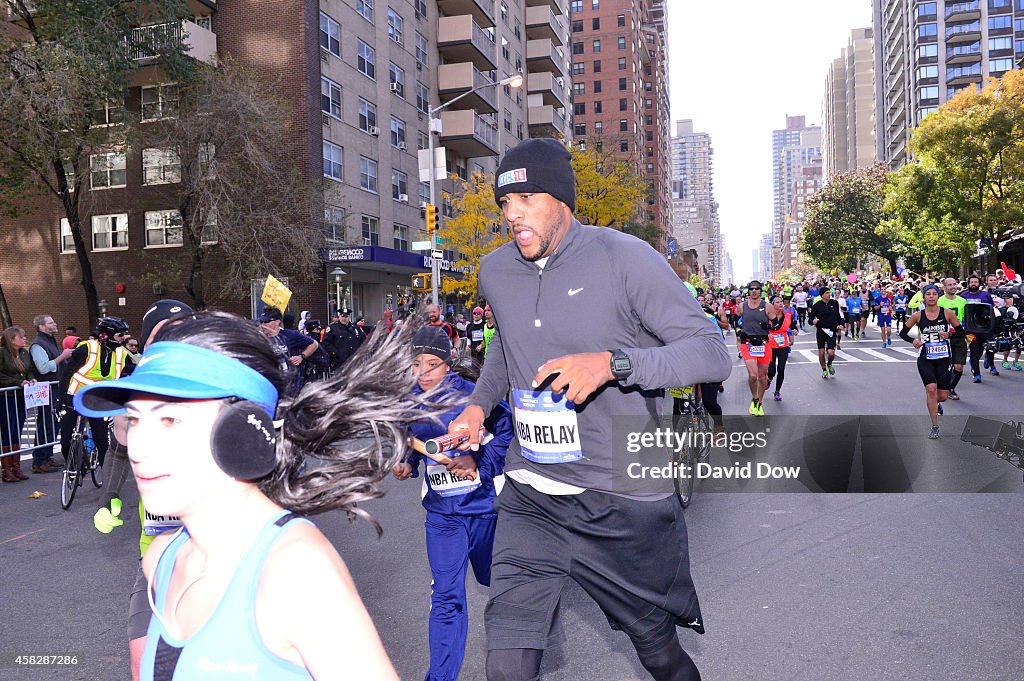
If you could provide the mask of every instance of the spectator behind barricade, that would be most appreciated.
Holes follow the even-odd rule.
[[[21,470],[19,454],[13,452],[19,452],[21,431],[26,419],[26,412],[24,404],[24,387],[35,382],[35,374],[31,357],[26,347],[27,341],[23,328],[13,325],[4,330],[0,339],[0,388],[5,389],[2,394],[2,413],[0,413],[0,442],[2,446],[0,457],[2,464],[2,482],[16,482],[29,479]]]
[[[35,317],[33,324],[37,332],[30,348],[31,355],[37,380],[51,383],[50,394],[51,400],[49,405],[39,407],[37,412],[35,445],[43,445],[56,439],[56,424],[54,418],[54,408],[61,368],[73,353],[73,347],[60,348],[55,338],[58,326],[51,315],[42,314]],[[37,474],[53,472],[62,469],[62,465],[52,458],[53,446],[41,446],[33,451],[32,472]]]
[[[259,317],[260,329],[270,340],[276,354],[280,357],[282,364],[282,371],[286,371],[288,376],[288,385],[287,394],[294,395],[301,389],[305,382],[302,364],[312,356],[320,346],[318,342],[291,329],[282,327],[282,313],[275,308],[265,307],[260,313]]]

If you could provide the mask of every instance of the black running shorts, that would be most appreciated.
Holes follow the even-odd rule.
[[[839,334],[838,330],[832,330],[832,336],[830,337],[825,333],[823,329],[818,328],[816,333],[817,345],[817,349],[835,349],[837,340]]]
[[[923,354],[918,357],[917,362],[918,370],[924,385],[935,384],[939,390],[950,390],[950,362],[949,358],[930,360],[926,359]]]
[[[950,338],[952,360],[951,358],[951,363],[955,365],[963,365],[967,364],[968,354],[966,339],[962,338]]]

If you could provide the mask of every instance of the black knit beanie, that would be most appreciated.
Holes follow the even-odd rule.
[[[571,154],[561,142],[548,138],[531,138],[523,141],[507,152],[498,167],[495,182],[495,199],[499,206],[501,197],[508,193],[528,193],[532,192],[547,193],[566,204],[571,210],[575,212],[576,189],[574,171],[571,162]]]

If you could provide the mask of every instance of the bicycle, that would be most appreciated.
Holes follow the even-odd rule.
[[[78,487],[82,486],[87,470],[96,488],[102,487],[103,481],[98,451],[93,440],[88,420],[78,415],[67,453],[65,455],[65,464],[62,475],[61,498],[61,505],[64,510],[68,509],[72,503]]]
[[[679,465],[679,473],[673,477],[676,493],[684,509],[691,503],[697,480],[698,463],[707,462],[710,456],[713,432],[710,414],[704,409],[699,386],[693,385],[677,389],[671,389],[668,394],[681,403],[674,403],[674,411],[678,405],[680,414],[673,413],[673,425],[677,432],[685,431],[684,441],[685,445],[677,451],[676,461]]]

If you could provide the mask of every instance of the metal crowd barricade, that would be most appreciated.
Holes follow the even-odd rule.
[[[19,387],[0,388],[0,439],[3,445],[4,455],[20,455],[25,452],[59,444],[59,417],[60,403],[57,397],[58,381],[49,381],[49,404],[26,409],[23,389]],[[20,449],[16,451],[8,451],[13,444],[18,444]]]

